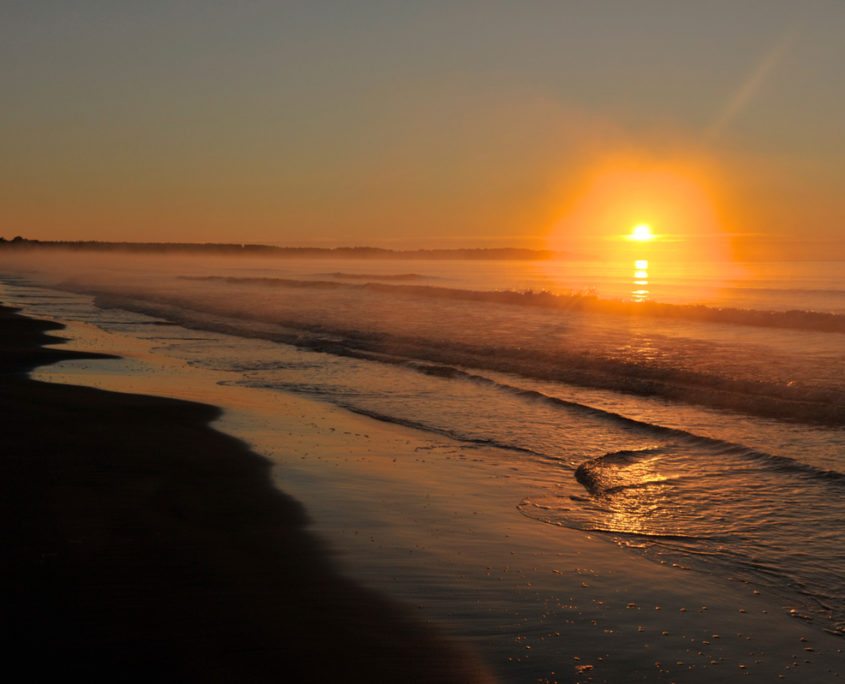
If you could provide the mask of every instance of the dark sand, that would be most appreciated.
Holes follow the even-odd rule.
[[[62,326],[20,316],[0,306],[0,405],[2,505],[4,664],[7,674],[20,668],[28,680],[76,676],[113,681],[485,681],[490,679],[475,656],[420,622],[403,607],[338,575],[319,542],[304,529],[306,517],[300,505],[271,486],[269,464],[236,440],[208,427],[219,411],[207,405],[32,381],[25,373],[35,366],[84,355],[39,346],[58,341],[45,332]]]

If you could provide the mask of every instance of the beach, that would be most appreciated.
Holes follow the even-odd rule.
[[[157,489],[150,481],[149,461],[114,470],[101,457],[79,468],[86,500],[104,500],[90,489],[112,477],[122,483],[116,509],[126,515],[125,490],[147,497],[131,509],[154,512],[170,541],[125,548],[125,533],[137,529],[137,522],[125,521],[110,536],[119,565],[169,608],[162,614],[147,608],[119,612],[124,630],[153,633],[162,656],[155,664],[124,641],[74,629],[73,652],[82,653],[93,644],[108,644],[90,659],[122,667],[134,657],[138,667],[185,665],[189,653],[201,661],[201,672],[237,672],[247,642],[262,645],[249,679],[271,672],[278,643],[307,643],[285,667],[307,667],[313,653],[349,653],[343,627],[353,630],[354,653],[348,662],[359,664],[363,681],[393,681],[396,672],[381,667],[436,667],[420,674],[420,681],[464,681],[491,676],[501,681],[712,681],[713,677],[742,681],[836,681],[842,656],[842,639],[827,633],[781,597],[743,579],[722,577],[622,548],[601,535],[541,523],[518,512],[520,502],[545,488],[536,470],[512,463],[496,446],[466,446],[449,438],[360,415],[291,393],[231,384],[231,374],[190,364],[162,352],[162,332],[147,340],[72,321],[64,333],[71,341],[28,363],[55,361],[70,348],[88,356],[103,352],[123,358],[72,359],[38,369],[33,377],[59,384],[30,383],[44,391],[104,400],[116,412],[115,396],[129,402],[136,425],[116,432],[150,435],[129,453],[161,453],[162,443],[187,460],[165,475],[182,483]],[[208,538],[208,529],[185,528],[183,517],[194,512],[220,533],[223,519],[252,521],[224,534],[250,549],[249,582],[224,589],[205,574],[222,561],[218,538],[211,559],[195,552]],[[58,606],[72,596],[77,605],[101,611],[103,584],[114,590],[114,562],[101,563],[84,554],[88,564],[74,570],[75,581],[54,590]],[[209,476],[211,448],[197,448],[198,433],[227,444],[252,474],[242,475],[275,503],[259,507],[252,486],[232,486],[239,478]],[[259,596],[252,580],[256,575],[302,600],[310,586],[324,599],[327,585],[351,589],[345,599],[294,610]],[[93,405],[83,411],[75,399],[52,417],[50,433],[65,441],[81,415],[98,415],[97,426],[121,424]],[[391,646],[358,628],[362,623],[396,638],[400,631],[384,626],[414,614],[411,645],[438,654],[436,658]],[[281,516],[285,521],[284,545],[297,542],[298,574],[267,551],[280,541],[265,528]],[[221,594],[228,597],[224,622],[237,633],[212,629],[220,615],[205,616]],[[98,510],[80,513],[87,525],[102,529],[102,519],[121,520],[98,503]],[[63,553],[72,554],[77,533],[66,528],[52,533]],[[189,623],[172,619],[174,594],[190,602]],[[188,413],[204,426],[180,437],[177,427]],[[39,472],[55,472],[52,464],[32,469],[24,481],[44,484]],[[167,559],[166,581],[150,567],[150,556]],[[28,537],[37,538],[48,514],[33,517]],[[165,334],[185,344],[192,331],[168,327]],[[40,621],[54,625],[52,604],[40,608]],[[213,635],[196,636],[194,615]],[[338,568],[330,582],[313,568]],[[40,593],[44,575],[31,581],[29,592]],[[109,433],[97,432],[88,439],[99,444]],[[214,659],[200,655],[213,640]],[[240,441],[207,429],[206,421]],[[125,438],[112,447],[116,454],[127,448]],[[78,385],[126,393],[107,395]],[[221,406],[223,413],[185,401]],[[227,555],[227,568],[244,560]],[[244,527],[259,530],[240,540]],[[342,681],[357,678],[345,668]],[[138,395],[175,397],[166,401]],[[314,679],[330,676],[318,668]],[[295,496],[304,510],[281,492]]]
[[[307,518],[301,505],[272,486],[268,463],[236,440],[208,427],[219,411],[211,406],[30,380],[25,373],[40,364],[92,356],[40,347],[58,340],[46,333],[62,326],[26,319],[7,308],[0,309],[0,352],[3,450],[4,648],[7,665],[33,679],[74,676],[101,681],[394,681],[488,681],[485,671],[472,654],[420,622],[409,610],[339,575],[321,543],[304,529]]]
[[[0,446],[3,656],[27,680],[428,683],[707,684],[718,682],[840,682],[845,670],[845,159],[843,142],[845,2],[457,2],[114,2],[2,2],[3,181],[0,185]]]
[[[588,684],[820,683],[842,682],[845,671],[845,178],[844,2],[379,2],[112,2],[0,3],[3,58],[0,184],[0,446],[3,656],[26,680],[415,683]]]

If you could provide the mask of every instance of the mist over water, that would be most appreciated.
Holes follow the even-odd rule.
[[[540,522],[602,532],[621,545],[660,560],[750,581],[782,594],[785,603],[831,631],[845,631],[845,428],[845,336],[837,327],[845,311],[845,278],[830,264],[765,264],[745,280],[683,276],[649,268],[649,301],[681,307],[678,316],[631,309],[631,268],[563,262],[338,262],[181,259],[64,259],[0,261],[4,300],[43,316],[79,321],[156,340],[164,352],[192,364],[231,372],[231,383],[307,395],[382,420],[450,436],[468,449],[487,444],[541,485],[541,493],[520,500],[518,512]]]

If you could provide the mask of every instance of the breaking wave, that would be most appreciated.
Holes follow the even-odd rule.
[[[366,281],[386,281],[391,282],[393,281],[400,282],[434,280],[439,279],[435,276],[412,273],[402,274],[370,274],[338,272],[315,274],[319,277],[330,277],[339,280]]]
[[[150,296],[143,299],[101,294],[96,297],[97,305],[104,308],[121,308],[169,319],[185,326],[281,342],[316,351],[399,364],[417,361],[433,364],[425,372],[447,374],[463,373],[459,368],[472,368],[509,373],[531,378],[664,398],[774,418],[829,425],[845,425],[845,398],[838,387],[791,385],[748,377],[733,377],[684,368],[672,368],[648,363],[568,350],[525,349],[520,346],[475,344],[440,338],[424,338],[363,329],[354,329],[292,318],[272,319],[247,311],[236,316],[230,309],[222,315],[209,305]]]
[[[419,297],[505,304],[631,316],[680,319],[704,322],[757,327],[780,328],[845,334],[845,315],[840,314],[805,310],[772,311],[688,304],[672,304],[648,301],[636,302],[602,299],[589,292],[558,294],[547,291],[471,290],[424,285],[396,285],[378,282],[346,283],[263,277],[183,276],[186,280],[202,280],[249,286],[310,289],[356,288],[364,290],[411,295]],[[425,277],[412,274],[393,276],[359,276],[355,274],[326,274],[336,278],[376,280],[412,280]]]

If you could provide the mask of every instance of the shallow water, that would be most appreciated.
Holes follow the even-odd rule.
[[[788,605],[830,631],[845,632],[845,488],[845,336],[837,332],[569,310],[403,291],[405,282],[493,289],[496,264],[401,263],[299,263],[273,267],[194,263],[113,273],[73,271],[71,280],[33,271],[6,278],[3,300],[62,320],[82,320],[154,341],[166,353],[195,365],[227,372],[229,383],[302,394],[375,418],[449,436],[469,449],[494,446],[538,488],[517,507],[521,514],[539,522],[601,532],[631,551],[719,576],[737,577],[780,594]],[[730,306],[760,301],[766,311],[785,310],[797,299],[814,311],[837,313],[842,294],[834,270],[808,269],[791,290],[770,274],[726,289]],[[540,277],[536,264],[508,268],[497,289],[507,289]],[[554,280],[558,293],[590,283],[586,268],[578,278]],[[390,289],[359,288],[356,272],[364,278],[389,276]],[[184,279],[210,276],[274,278],[269,282]],[[689,282],[673,286],[676,303],[695,286]],[[337,287],[306,287],[301,282],[328,282],[337,281]],[[65,292],[36,286],[64,280]]]

